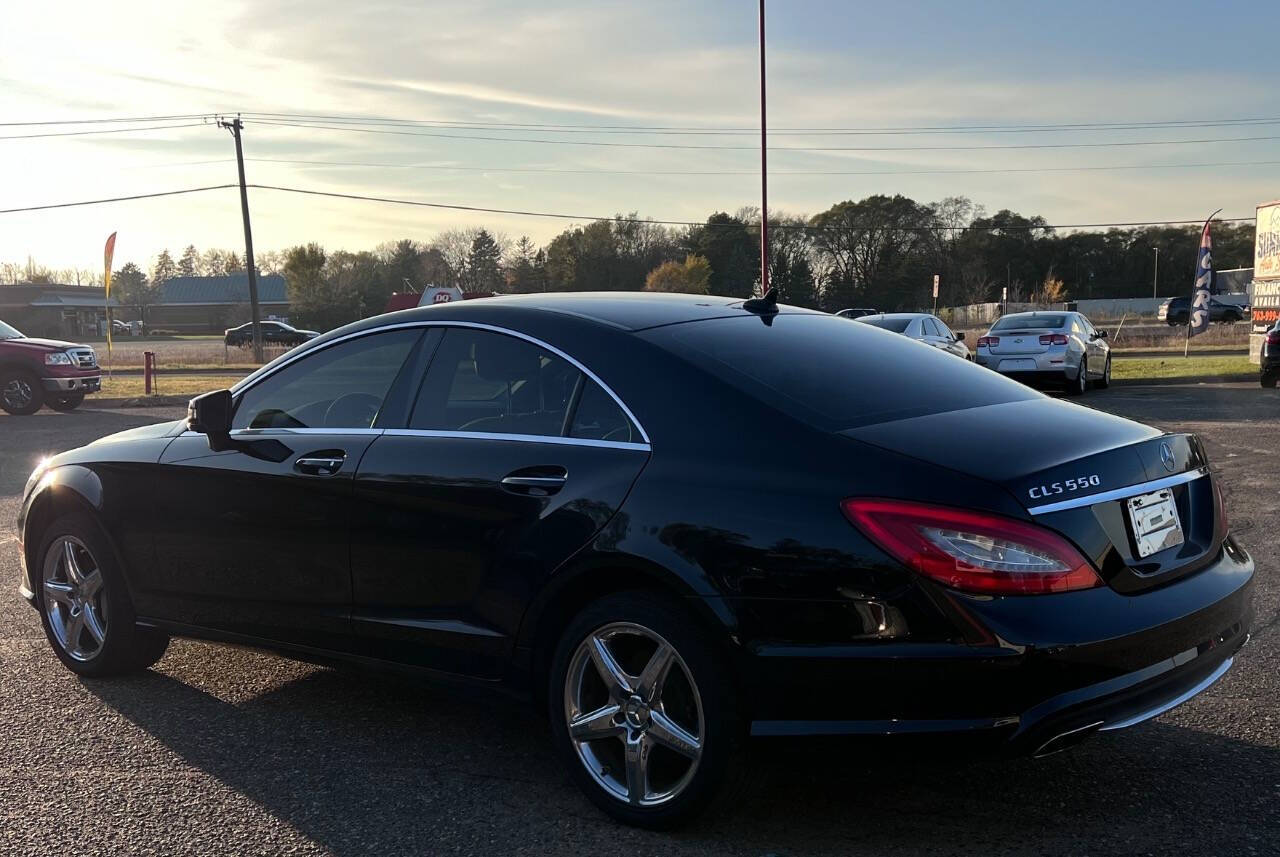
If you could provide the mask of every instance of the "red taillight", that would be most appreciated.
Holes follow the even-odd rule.
[[[981,336],[977,342],[978,346],[986,346],[991,347],[998,346],[1000,341],[1000,336]]]
[[[1068,336],[1061,334],[1046,334],[1039,336],[1039,343],[1042,345],[1064,345],[1068,343]]]
[[[997,515],[905,501],[882,499],[850,498],[840,504],[845,515],[861,532],[892,556],[914,570],[949,587],[970,592],[1007,595],[1049,593],[1091,588],[1102,584],[1092,565],[1064,537],[1037,525]]]

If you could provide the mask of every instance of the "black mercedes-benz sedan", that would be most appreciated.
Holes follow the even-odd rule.
[[[520,690],[546,710],[557,749],[589,798],[616,819],[657,828],[690,817],[738,777],[751,736],[944,734],[987,737],[995,749],[1042,755],[1155,716],[1209,688],[1249,636],[1253,561],[1229,533],[1219,482],[1196,435],[1172,434],[1042,395],[995,373],[872,326],[762,300],[613,293],[504,297],[405,310],[334,330],[278,358],[232,388],[193,399],[187,420],[123,432],[42,462],[25,488],[20,513],[23,595],[38,609],[55,654],[75,673],[97,677],[148,668],[174,635],[258,646],[319,663],[353,662]]]

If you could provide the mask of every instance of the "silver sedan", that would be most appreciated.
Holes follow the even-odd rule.
[[[868,324],[901,334],[946,351],[967,360],[973,359],[970,352],[964,342],[964,333],[954,334],[942,320],[933,315],[925,313],[887,313],[862,316],[855,319],[856,322]]]
[[[1106,330],[1097,330],[1080,312],[1018,312],[1002,316],[977,343],[976,360],[979,364],[1034,386],[1058,386],[1069,395],[1082,394],[1092,382],[1102,389],[1110,385],[1112,364]]]

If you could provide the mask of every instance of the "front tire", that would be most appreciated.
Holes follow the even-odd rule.
[[[554,745],[576,783],[596,806],[619,822],[661,830],[678,825],[704,810],[742,770],[742,745],[746,739],[728,666],[683,604],[640,591],[609,595],[588,606],[573,620],[558,644],[549,673],[548,698]]]
[[[44,533],[33,572],[36,596],[45,633],[59,660],[71,671],[86,677],[103,677],[143,671],[160,659],[170,641],[167,635],[157,631],[137,627],[135,614],[110,543],[95,520],[85,513],[70,513],[55,520]]]
[[[1262,388],[1276,388],[1278,376],[1273,374],[1274,375],[1263,375],[1260,380]]]
[[[74,393],[51,398],[47,403],[50,408],[56,411],[63,412],[69,412],[75,409],[81,405],[85,398],[85,394],[81,393]]]
[[[10,414],[24,416],[36,413],[44,402],[43,389],[39,378],[29,372],[19,369],[0,370],[0,407]]]

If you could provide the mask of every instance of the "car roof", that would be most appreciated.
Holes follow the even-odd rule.
[[[406,321],[438,318],[452,320],[480,320],[494,309],[515,309],[562,314],[590,320],[613,328],[634,331],[671,324],[714,318],[739,316],[749,312],[743,308],[744,299],[735,297],[643,292],[578,292],[574,293],[545,293],[499,296],[448,302],[403,310],[393,315]],[[779,304],[778,311],[785,313],[817,313],[811,310]]]

